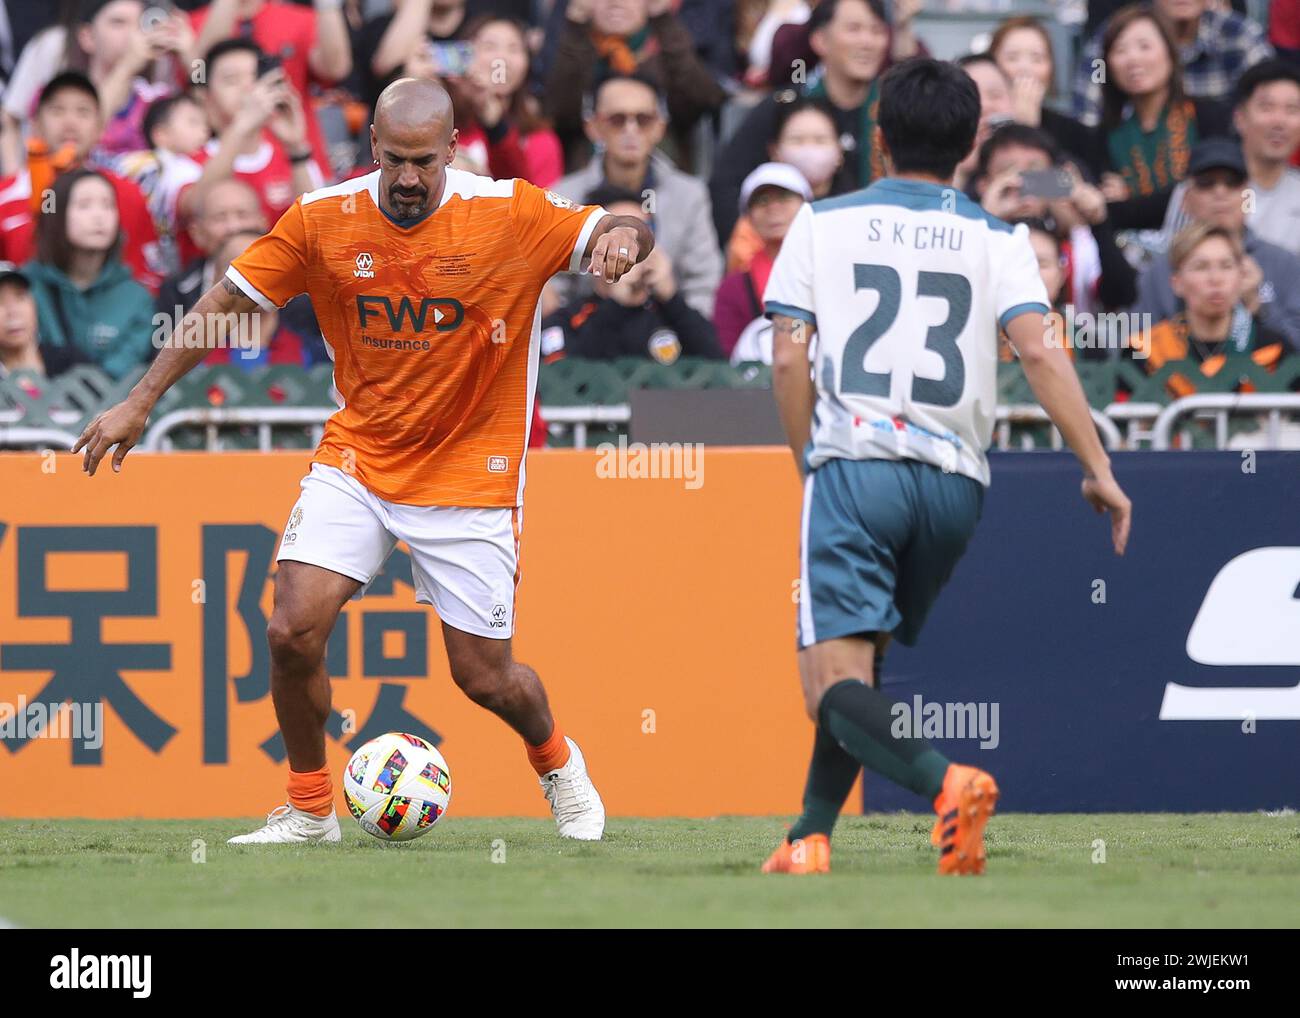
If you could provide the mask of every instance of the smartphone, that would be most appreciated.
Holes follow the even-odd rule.
[[[441,77],[462,77],[468,72],[473,56],[473,47],[471,43],[459,41],[447,41],[443,42],[429,42],[428,53],[435,73]]]
[[[1073,180],[1066,170],[1058,168],[1048,170],[1022,172],[1020,194],[1024,197],[1033,197],[1047,199],[1055,199],[1067,197],[1072,193],[1074,186]]]
[[[258,57],[257,68],[257,76],[259,79],[272,72],[281,68],[282,64],[281,58],[275,54],[264,54]]]

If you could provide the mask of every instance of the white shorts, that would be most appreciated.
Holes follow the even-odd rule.
[[[301,484],[301,494],[290,515],[276,561],[297,561],[325,568],[362,582],[362,593],[379,572],[399,539],[409,546],[417,602],[433,605],[442,621],[456,629],[489,638],[508,639],[513,635],[515,592],[518,575],[520,510],[509,508],[472,508],[448,506],[412,506],[392,503],[379,498],[351,476],[334,467],[314,463]]]

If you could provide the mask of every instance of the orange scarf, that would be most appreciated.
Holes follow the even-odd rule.
[[[58,176],[73,166],[76,162],[75,147],[69,144],[52,153],[47,144],[40,139],[32,138],[27,141],[28,167],[31,184],[30,206],[33,216],[39,216],[42,212],[42,205],[46,194]]]
[[[617,74],[626,75],[632,74],[641,62],[658,52],[658,41],[647,26],[630,36],[590,31],[590,39],[600,58]]]

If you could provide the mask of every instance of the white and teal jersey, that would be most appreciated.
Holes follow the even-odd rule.
[[[1012,226],[990,215],[951,186],[888,177],[860,191],[803,206],[782,244],[765,292],[765,313],[786,315],[809,322],[817,331],[812,350],[817,393],[807,465],[814,469],[829,459],[917,459],[989,484],[986,450],[995,424],[999,330],[1015,316],[1029,311],[1048,312],[1047,296],[1025,225]]]

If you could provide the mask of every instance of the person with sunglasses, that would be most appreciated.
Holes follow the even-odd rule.
[[[1198,143],[1190,153],[1188,169],[1189,184],[1184,200],[1184,210],[1192,224],[1202,222],[1224,228],[1241,241],[1244,252],[1241,279],[1241,304],[1265,325],[1283,335],[1293,350],[1300,350],[1300,257],[1265,241],[1246,225],[1247,166],[1238,142],[1217,136]],[[1180,311],[1180,300],[1171,284],[1172,273],[1168,254],[1156,255],[1139,276],[1137,300],[1132,311],[1151,314],[1156,323],[1173,317]]]
[[[664,98],[651,79],[638,72],[629,75],[613,74],[598,82],[586,106],[584,128],[596,151],[591,161],[583,168],[560,179],[552,189],[576,202],[582,201],[589,192],[608,184],[641,195],[641,205],[656,236],[656,248],[666,255],[686,303],[708,319],[712,316],[714,297],[723,274],[723,259],[714,226],[708,188],[701,180],[679,170],[658,148],[668,126]],[[557,307],[578,295],[573,277],[552,279]]]

